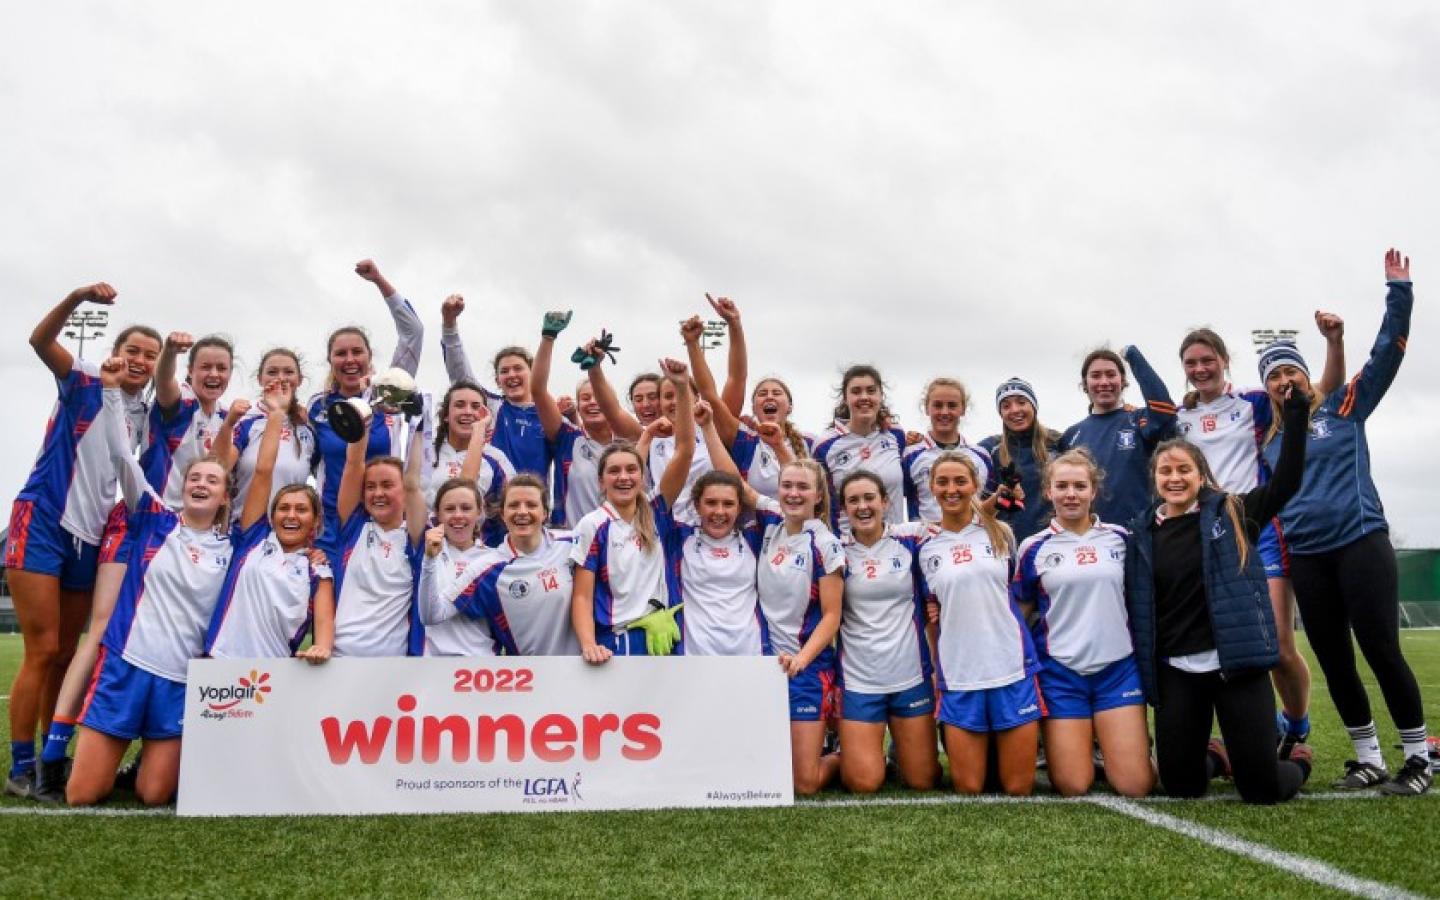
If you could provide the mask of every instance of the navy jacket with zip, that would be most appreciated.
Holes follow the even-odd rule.
[[[1278,641],[1263,563],[1254,545],[1259,532],[1298,490],[1304,466],[1305,445],[1303,424],[1308,412],[1308,400],[1287,403],[1284,412],[1287,424],[1295,426],[1296,435],[1288,428],[1273,478],[1242,496],[1244,539],[1250,546],[1242,569],[1233,520],[1225,509],[1226,493],[1203,488],[1198,501],[1204,591],[1222,678],[1243,672],[1272,669],[1279,661]],[[1157,683],[1156,610],[1153,533],[1158,505],[1152,505],[1132,522],[1127,543],[1125,567],[1125,594],[1136,658],[1148,702],[1158,703]]]

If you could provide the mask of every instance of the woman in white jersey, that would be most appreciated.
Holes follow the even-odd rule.
[[[338,527],[326,533],[322,543],[336,577],[335,656],[382,657],[420,655],[423,649],[423,631],[415,598],[415,588],[421,565],[423,538],[429,519],[419,472],[423,464],[422,431],[416,427],[410,444],[408,462],[389,456],[365,460],[368,433],[348,446],[337,496]]]
[[[294,398],[295,384],[278,378],[266,386],[263,403],[267,420],[259,443],[254,470],[232,538],[233,559],[207,630],[204,652],[212,658],[281,658],[296,656],[317,664],[329,659],[333,648],[335,607],[332,572],[323,553],[313,546],[323,522],[319,496],[305,483],[283,486],[268,505],[288,417]],[[313,643],[302,652],[299,648],[311,631],[313,622]]]
[[[487,546],[496,546],[503,538],[503,527],[494,511],[498,506],[498,498],[506,480],[517,473],[511,460],[491,442],[493,419],[483,392],[477,383],[462,380],[456,382],[446,391],[436,412],[434,433],[425,435],[426,459],[421,470],[422,484],[428,509],[437,513],[438,488],[452,479],[466,479],[476,484],[482,500],[480,541]]]
[[[449,600],[458,594],[457,586],[474,580],[476,567],[486,568],[492,552],[480,539],[485,500],[474,481],[459,476],[446,482],[437,490],[434,511],[439,523],[425,533],[425,555],[420,578],[418,601],[425,630],[425,656],[493,656],[499,652],[496,640],[484,619],[457,617]]]
[[[785,466],[780,472],[778,510],[760,499],[757,517],[762,534],[758,556],[757,590],[769,642],[768,652],[774,654],[788,677],[793,778],[796,793],[810,796],[835,780],[840,768],[839,753],[824,753],[826,727],[833,714],[835,702],[835,654],[833,644],[840,625],[845,556],[830,527],[829,490],[823,469],[812,459],[800,459]]]
[[[101,407],[101,385],[96,366],[74,358],[58,341],[68,319],[83,303],[113,304],[117,292],[108,284],[100,283],[75,289],[43,318],[30,335],[30,344],[55,380],[59,395],[34,466],[12,509],[5,553],[6,574],[24,642],[24,654],[9,692],[11,762],[5,792],[20,797],[33,797],[38,787],[34,733],[51,725],[57,693],[90,611],[100,546],[116,493],[115,472],[99,430],[91,427]],[[122,380],[132,451],[142,434],[147,408],[142,396],[163,346],[158,332],[143,326],[130,326],[117,335],[112,352],[129,363]],[[64,733],[55,736],[59,754],[52,767],[56,775],[64,774],[64,747],[74,726],[74,705],[69,716],[54,724]],[[49,793],[58,800],[58,788]]]
[[[615,439],[615,434],[597,400],[594,386],[588,378],[581,380],[576,387],[575,402],[578,424],[567,419],[562,413],[556,399],[548,390],[555,340],[560,331],[553,326],[562,321],[568,323],[570,312],[546,312],[545,321],[551,324],[543,329],[542,340],[536,353],[531,375],[531,389],[536,409],[547,440],[553,445],[554,471],[551,479],[556,500],[552,521],[560,527],[571,527],[601,504],[597,463],[606,446]]]
[[[184,478],[182,511],[173,513],[146,483],[137,461],[131,456],[124,423],[124,404],[119,387],[127,362],[117,357],[104,362],[101,375],[106,389],[99,423],[118,474],[130,514],[126,579],[107,630],[83,713],[74,766],[67,785],[67,800],[72,806],[99,803],[112,791],[117,766],[132,740],[144,741],[143,759],[136,780],[136,793],[141,802],[153,806],[171,802],[178,782],[187,662],[201,653],[205,629],[230,562],[228,477],[222,462],[212,457],[201,457],[188,464]]]
[[[1263,460],[1263,442],[1274,418],[1269,397],[1263,388],[1238,391],[1229,382],[1230,357],[1224,340],[1210,328],[1199,328],[1188,333],[1180,345],[1180,357],[1190,390],[1177,411],[1177,433],[1200,449],[1222,490],[1240,495],[1263,483],[1269,474]],[[1311,677],[1308,665],[1296,646],[1293,590],[1290,583],[1288,554],[1277,518],[1262,531],[1257,548],[1265,568],[1279,643],[1280,663],[1270,674],[1280,700],[1281,757],[1286,759],[1294,745],[1307,741],[1310,730],[1308,711]],[[1345,376],[1344,323],[1338,315],[1317,311],[1314,319],[1327,344],[1325,371],[1316,387],[1322,396],[1339,387]]]
[[[843,541],[846,563],[843,609],[839,635],[839,680],[842,686],[840,732],[841,779],[851,792],[872,793],[883,787],[886,775],[885,732],[889,727],[901,779],[909,788],[927,790],[934,787],[939,773],[935,735],[935,694],[921,580],[917,562],[920,547],[939,530],[927,523],[887,523],[883,518],[889,502],[886,486],[876,474],[860,468],[846,476],[839,489],[852,529]]]
[[[886,522],[897,523],[906,521],[905,497],[907,492],[901,458],[906,442],[905,434],[897,425],[885,402],[884,385],[878,370],[868,365],[853,365],[844,373],[839,392],[839,402],[834,412],[835,421],[816,443],[813,454],[825,469],[833,487],[851,472],[862,468],[881,477],[888,499],[884,517]],[[832,498],[837,528],[843,534],[850,526],[836,496]]]
[[[501,515],[507,532],[505,541],[468,567],[461,578],[451,581],[445,589],[425,594],[426,584],[422,575],[422,596],[428,622],[445,621],[461,616],[484,622],[504,655],[575,655],[581,651],[571,623],[574,564],[570,558],[574,541],[571,533],[546,528],[549,495],[543,480],[523,472],[507,482],[501,496]]]
[[[669,359],[661,361],[667,384],[676,396],[675,452],[658,478],[654,497],[646,496],[644,462],[636,447],[626,443],[611,444],[597,464],[604,504],[577,522],[572,558],[576,564],[571,619],[584,659],[591,664],[602,664],[615,655],[669,655],[680,635],[674,618],[676,601],[667,590],[663,541],[672,519],[671,508],[685,483],[696,442],[693,406],[686,365]]]
[[[1044,491],[1055,511],[1051,526],[1021,542],[1012,593],[1024,610],[1037,613],[1031,629],[1041,666],[1039,681],[1047,710],[1042,726],[1050,780],[1057,791],[1069,797],[1088,792],[1094,780],[1093,743],[1097,737],[1103,754],[1105,779],[1120,794],[1132,797],[1146,796],[1155,784],[1150,754],[1144,695],[1132,648],[1124,597],[1125,529],[1101,522],[1091,511],[1101,485],[1102,474],[1087,450],[1077,448],[1052,459],[1046,468]]]
[[[945,744],[954,788],[961,793],[979,793],[983,788],[992,733],[997,750],[1000,785],[1006,794],[1027,795],[1033,791],[1039,722],[1045,708],[1034,676],[1038,666],[1030,634],[1008,588],[1014,567],[1014,539],[1009,529],[980,505],[978,473],[970,455],[951,452],[938,457],[930,472],[931,489],[941,508],[940,531],[924,543],[919,552],[919,563],[936,632],[937,676]]]
[[[969,443],[960,432],[960,424],[968,410],[970,399],[967,389],[958,379],[937,376],[928,383],[922,396],[921,408],[929,420],[930,428],[921,440],[906,447],[901,456],[906,475],[908,513],[911,520],[933,522],[940,519],[939,507],[929,489],[929,472],[936,458],[943,452],[954,450],[970,454],[975,460],[985,495],[992,494],[996,486],[995,467],[989,451]]]
[[[236,485],[236,496],[245,497],[258,465],[260,442],[270,422],[279,422],[280,441],[271,478],[271,495],[268,502],[273,502],[282,490],[292,485],[305,485],[309,479],[311,463],[316,447],[315,433],[297,396],[304,379],[301,361],[295,350],[274,347],[263,355],[255,378],[263,391],[274,382],[283,382],[297,399],[293,400],[280,418],[273,417],[264,397],[253,405],[231,404],[227,414],[227,428],[223,429],[215,444],[216,454],[230,461]]]

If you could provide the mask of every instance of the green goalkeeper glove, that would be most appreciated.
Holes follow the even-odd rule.
[[[542,338],[554,338],[566,328],[570,322],[573,315],[572,311],[549,311],[544,314],[542,326]]]
[[[643,616],[631,623],[628,628],[632,630],[638,628],[643,629],[645,633],[647,652],[650,656],[665,656],[670,655],[675,645],[681,638],[680,630],[674,616],[683,608],[683,603],[672,607],[658,609]]]

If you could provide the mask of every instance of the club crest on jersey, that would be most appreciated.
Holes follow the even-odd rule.
[[[511,583],[508,589],[508,593],[512,599],[519,600],[523,599],[531,592],[528,583],[524,580],[518,579]]]
[[[1323,439],[1327,438],[1333,433],[1327,419],[1317,418],[1310,423],[1310,435],[1316,439]]]
[[[891,557],[891,563],[890,567],[892,571],[903,571],[904,568],[904,564],[900,557],[896,556],[897,557]]]
[[[941,568],[942,561],[939,555],[931,555],[926,558],[924,562],[924,569],[927,574],[934,574]]]
[[[593,462],[596,458],[594,449],[589,443],[581,445],[579,450],[580,454],[585,460]]]
[[[832,467],[835,470],[841,470],[848,466],[852,460],[851,454],[847,451],[842,451],[834,455]]]
[[[1235,422],[1240,420],[1242,416],[1242,412],[1239,410],[1235,410],[1230,413],[1229,418],[1231,422]]]
[[[1056,568],[1063,564],[1065,557],[1062,553],[1055,552],[1046,555],[1042,563],[1042,567],[1048,569]]]
[[[808,564],[808,555],[803,553],[797,553],[791,557],[791,565],[796,568],[802,570],[806,568]]]
[[[1226,529],[1223,520],[1217,519],[1212,526],[1211,533],[1212,539],[1218,540],[1226,535]]]
[[[1129,429],[1117,432],[1117,448],[1126,450],[1133,449],[1137,446],[1137,437],[1135,431]]]

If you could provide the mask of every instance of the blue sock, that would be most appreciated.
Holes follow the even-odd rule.
[[[62,760],[67,756],[68,746],[76,727],[74,722],[63,722],[57,718],[52,723],[41,753],[41,761],[48,762]]]
[[[1311,727],[1310,721],[1307,713],[1298,720],[1292,719],[1289,714],[1282,712],[1285,731],[1289,734],[1298,737],[1302,737],[1307,736],[1310,731]]]
[[[11,741],[12,765],[10,771],[10,777],[14,778],[34,769],[35,760],[35,741]]]

